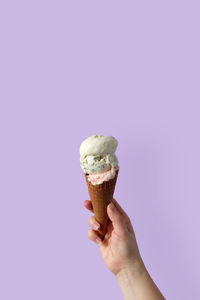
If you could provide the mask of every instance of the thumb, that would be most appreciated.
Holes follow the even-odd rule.
[[[108,206],[107,208],[107,212],[108,216],[112,223],[114,229],[116,233],[120,235],[120,234],[124,233],[124,230],[123,217],[120,213],[116,206],[115,206],[112,201]]]

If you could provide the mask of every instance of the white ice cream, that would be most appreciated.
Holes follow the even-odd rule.
[[[90,174],[92,174],[104,172],[112,168],[117,170],[118,166],[118,160],[115,154],[116,149],[118,144],[118,142],[114,137],[110,136],[94,135],[95,136],[90,136],[90,137],[83,141],[80,147],[80,161],[81,167],[85,173]]]

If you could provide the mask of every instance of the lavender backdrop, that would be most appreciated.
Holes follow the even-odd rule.
[[[100,255],[98,247],[87,239],[89,212],[84,209],[83,201],[88,198],[87,188],[79,164],[79,146],[83,139],[93,134],[113,135],[119,140],[118,154],[121,168],[115,194],[116,198],[129,214],[133,224],[144,261],[152,276],[168,300],[178,300],[200,299],[199,284],[200,260],[199,209],[200,191],[199,187],[200,169],[199,113],[200,85],[199,1],[75,1],[0,1],[0,143],[0,300],[22,300],[107,299],[123,299],[115,278],[106,268]]]

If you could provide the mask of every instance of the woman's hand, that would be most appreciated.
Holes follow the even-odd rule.
[[[112,203],[108,205],[107,210],[109,221],[106,235],[103,242],[98,234],[99,225],[94,216],[89,218],[89,225],[93,228],[88,231],[88,237],[99,245],[102,256],[109,270],[115,275],[124,296],[124,300],[165,300],[165,299],[156,285],[150,276],[141,258],[135,236],[134,231],[128,216],[114,198]],[[92,204],[90,200],[86,200],[83,205],[88,209],[93,212]]]
[[[108,225],[107,232],[103,241],[101,239],[97,231],[100,226],[96,220],[94,216],[89,218],[89,225],[93,228],[88,231],[88,235],[89,239],[95,242],[99,245],[101,253],[105,263],[110,271],[117,276],[119,272],[131,267],[133,269],[139,269],[143,268],[143,263],[140,255],[132,225],[128,216],[115,199],[108,205],[107,210],[108,215],[109,219]],[[93,212],[92,203],[88,200],[84,201],[84,206],[88,209]]]

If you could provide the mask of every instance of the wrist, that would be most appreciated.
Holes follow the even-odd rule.
[[[125,299],[127,300],[140,299],[154,299],[165,300],[165,299],[154,282],[153,281],[148,272],[141,258],[138,260],[131,263],[126,267],[120,270],[116,276],[117,280],[119,284]]]
[[[128,280],[129,278],[133,279],[133,280],[138,278],[142,276],[143,276],[144,273],[147,272],[144,264],[141,258],[138,259],[133,261],[130,261],[130,263],[119,271],[116,275],[116,278],[119,283],[119,284],[123,282]]]

